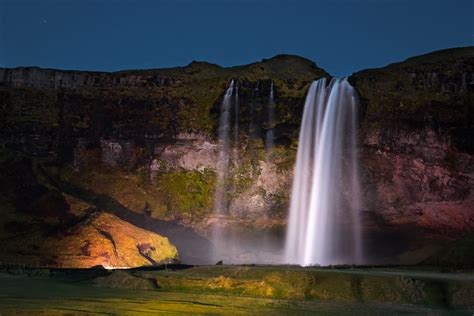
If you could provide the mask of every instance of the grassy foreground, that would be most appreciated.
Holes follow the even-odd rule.
[[[180,270],[119,270],[115,271],[61,270],[7,271],[0,273],[0,315],[78,315],[94,313],[105,314],[256,314],[260,315],[291,314],[329,314],[333,315],[362,314],[376,315],[387,314],[428,314],[432,315],[457,314],[471,315],[474,309],[474,275],[470,273],[445,273],[404,269],[324,269],[281,267],[204,266]]]

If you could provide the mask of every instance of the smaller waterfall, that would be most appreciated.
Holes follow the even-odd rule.
[[[234,130],[233,128],[234,136],[233,158],[234,163],[237,164],[239,159],[239,116],[240,112],[239,95],[239,84],[237,80],[235,83],[235,89],[234,110]]]
[[[214,212],[217,214],[225,213],[227,209],[227,203],[225,198],[226,186],[226,180],[228,172],[229,163],[230,137],[231,127],[230,127],[232,95],[233,95],[235,88],[235,83],[233,79],[227,89],[221,104],[218,131],[218,147],[219,145],[217,168],[217,174],[215,195],[214,204]]]
[[[257,101],[259,98],[259,89],[260,83],[258,80],[256,86],[253,91],[252,98],[251,97],[249,108],[250,106],[250,112],[249,133],[249,141],[251,142],[258,138],[259,138],[260,134],[259,133],[259,123],[257,119],[258,113],[257,105]]]
[[[272,80],[270,91],[268,104],[267,111],[267,128],[265,144],[266,146],[267,154],[271,154],[270,153],[274,145],[274,138],[275,116],[275,112],[274,91],[274,85]]]
[[[234,143],[236,147],[238,147],[239,135],[239,114],[240,110],[239,103],[239,87],[238,82],[236,82],[235,87],[235,96],[234,115]]]
[[[208,223],[212,230],[210,238],[213,245],[212,259],[214,263],[222,261],[228,264],[261,263],[279,263],[281,259],[282,241],[280,237],[265,230],[256,230],[251,228],[246,224],[233,218],[234,212],[241,212],[242,203],[237,198],[232,205],[229,197],[237,193],[239,188],[235,185],[239,179],[240,174],[238,150],[243,141],[248,141],[245,145],[247,153],[256,153],[260,154],[263,143],[259,127],[267,119],[262,120],[262,103],[259,93],[259,82],[253,87],[251,95],[239,100],[239,90],[248,91],[245,86],[239,85],[238,80],[232,80],[226,88],[220,107],[219,125],[217,131],[218,137],[216,179],[214,203],[214,215]],[[240,115],[250,116],[248,122],[248,136],[241,132],[243,127],[238,124]],[[273,91],[270,96],[273,98]]]
[[[361,206],[356,139],[357,139],[357,104],[354,90],[346,79],[333,79],[329,84],[324,78],[314,82],[309,89],[305,103],[299,141],[290,208],[290,212],[285,251],[287,263],[294,263],[302,265],[321,265],[362,263],[362,246],[360,221],[360,210]]]

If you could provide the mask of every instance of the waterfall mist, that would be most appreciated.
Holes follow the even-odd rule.
[[[362,263],[362,247],[360,223],[360,210],[361,206],[357,150],[357,103],[355,91],[346,79],[334,79],[329,82],[324,78],[312,83],[306,98],[301,128],[291,197],[290,210],[285,250],[285,263],[305,265],[358,264]]]

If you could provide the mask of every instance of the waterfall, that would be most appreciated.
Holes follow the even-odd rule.
[[[272,80],[270,91],[267,110],[267,128],[265,144],[266,146],[267,154],[270,154],[270,152],[274,145],[274,134],[275,116],[275,112],[274,91],[274,87],[273,82]]]
[[[285,263],[305,265],[358,264],[362,263],[362,246],[360,220],[361,205],[357,150],[357,103],[355,91],[346,79],[334,79],[329,82],[324,78],[312,83],[306,97],[300,134],[291,198],[289,219],[285,250]]]
[[[227,209],[227,203],[225,198],[226,186],[225,184],[227,176],[229,164],[230,136],[230,132],[231,130],[230,125],[232,96],[235,88],[235,83],[233,79],[227,89],[221,104],[218,131],[218,143],[219,149],[218,154],[216,188],[215,193],[214,212],[217,214],[225,213]]]
[[[235,89],[234,110],[234,141],[233,156],[233,160],[235,164],[237,164],[239,159],[239,116],[240,112],[239,95],[239,89],[238,80],[235,84]]]
[[[250,113],[249,134],[249,141],[252,141],[260,136],[259,135],[257,128],[258,123],[256,121],[257,110],[256,107],[256,103],[258,99],[259,95],[259,82],[258,80],[256,86],[253,91],[252,98],[250,101]]]
[[[239,105],[239,90],[238,81],[235,85],[235,104],[234,109],[235,111],[234,116],[235,114],[234,121],[234,143],[236,148],[238,147],[239,133],[239,114],[240,110]]]

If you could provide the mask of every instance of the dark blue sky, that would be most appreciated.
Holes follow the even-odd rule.
[[[364,68],[377,67],[415,55],[445,48],[473,45],[474,36],[473,15],[473,0],[334,0],[317,1],[263,0],[169,0],[165,1],[71,0],[0,0],[0,66],[9,67],[33,65],[52,68],[108,71],[135,68],[154,68],[184,65],[194,60],[204,60],[225,66],[249,63],[281,53],[297,54],[311,59],[332,74],[342,76]]]

